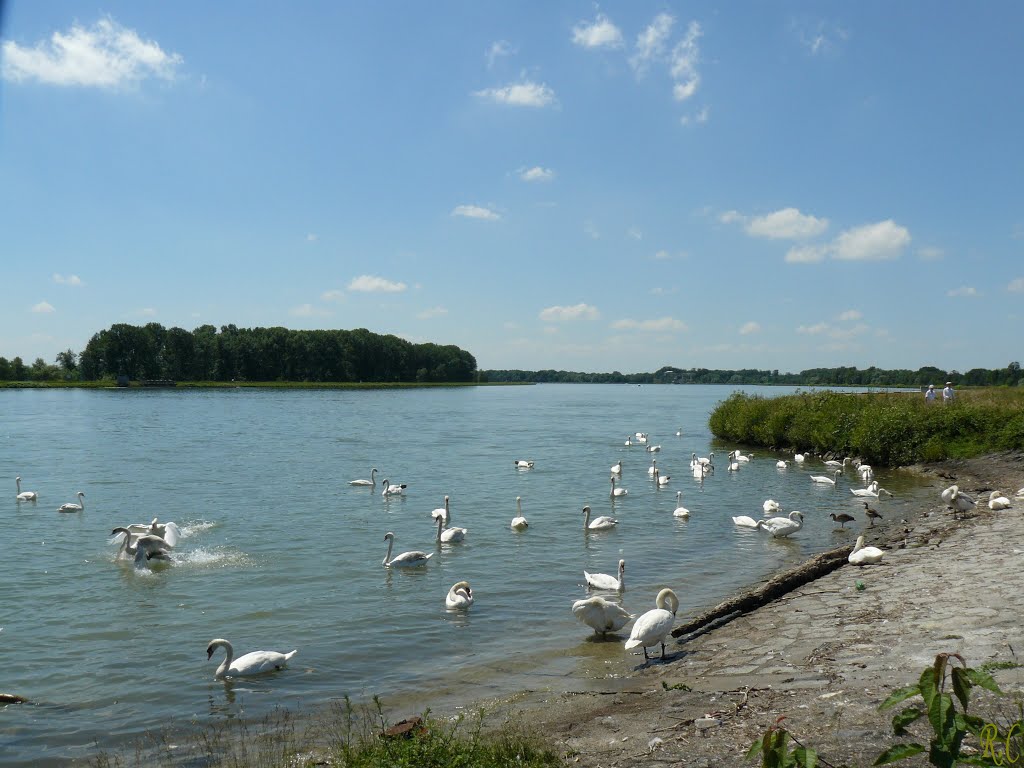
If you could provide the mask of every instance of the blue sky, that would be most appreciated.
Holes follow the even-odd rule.
[[[1024,91],[1017,82],[1024,69],[1024,6],[1016,2],[558,3],[94,2],[8,0],[4,19],[0,87],[0,356],[50,360],[114,323],[357,329],[464,347],[486,368],[652,371],[662,366],[798,370],[818,366],[995,368],[1020,359],[1024,290]]]

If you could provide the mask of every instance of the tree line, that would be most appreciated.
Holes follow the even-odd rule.
[[[17,381],[81,380],[90,381],[109,379],[197,381],[392,382],[446,383],[471,382],[477,379],[477,364],[473,355],[457,346],[428,343],[415,344],[393,335],[378,335],[365,329],[345,330],[292,330],[280,327],[255,328],[203,325],[192,331],[150,323],[143,326],[116,324],[93,335],[80,354],[69,349],[58,354],[52,366],[39,358],[29,367],[19,358],[9,361],[0,356],[0,380]]]

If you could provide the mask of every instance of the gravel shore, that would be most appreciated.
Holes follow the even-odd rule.
[[[761,764],[744,758],[750,745],[783,715],[785,728],[832,766],[866,766],[897,740],[890,724],[892,712],[878,712],[878,707],[894,689],[913,684],[939,652],[958,652],[974,668],[988,662],[1023,662],[1024,648],[1024,499],[1015,499],[1012,509],[992,513],[986,506],[989,490],[999,489],[1011,497],[1024,483],[1024,454],[1011,453],[914,468],[934,481],[934,501],[902,526],[889,527],[890,538],[868,542],[887,550],[881,563],[869,567],[846,565],[761,608],[719,626],[669,643],[667,660],[638,664],[631,677],[595,681],[587,692],[526,694],[509,705],[523,725],[553,738],[577,766],[731,766]],[[1005,720],[1016,711],[1013,702],[1024,697],[1024,669],[1010,668],[993,673],[1007,697],[976,693],[971,712],[993,720]],[[955,519],[939,499],[940,490],[955,482],[980,501],[976,512]],[[926,744],[929,733],[918,723],[911,730]],[[928,765],[920,755],[901,765]]]

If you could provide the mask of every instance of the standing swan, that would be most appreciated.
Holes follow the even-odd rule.
[[[662,651],[661,659],[665,659],[665,646],[664,639],[671,630],[679,604],[677,596],[671,589],[665,588],[658,593],[656,600],[656,608],[648,611],[640,616],[634,624],[630,637],[625,644],[626,650],[642,645],[645,659],[649,658],[646,648],[660,643]]]
[[[37,493],[33,491],[21,491],[21,477],[17,475],[16,480],[17,490],[16,501],[37,501]]]
[[[677,498],[677,506],[673,512],[673,516],[683,518],[689,518],[690,513],[688,509],[682,506],[681,496],[682,498],[682,491],[677,491],[676,500]]]
[[[58,512],[67,513],[80,512],[84,510],[84,498],[85,494],[80,491],[76,494],[79,500],[79,503],[66,503],[61,505],[57,510]]]
[[[608,530],[617,525],[617,520],[609,516],[600,516],[591,521],[590,518],[592,508],[588,505],[583,507],[584,521],[584,530],[588,531]]]
[[[348,484],[354,486],[372,487],[376,485],[375,476],[378,471],[378,468],[372,468],[370,480],[362,479],[351,480]]]
[[[208,661],[218,647],[225,647],[226,656],[215,672],[215,678],[258,675],[283,669],[287,666],[287,662],[297,653],[297,649],[287,653],[282,653],[271,651],[256,651],[245,654],[237,659],[233,660],[233,647],[228,640],[219,638],[210,641],[207,648]]]
[[[522,514],[521,505],[521,496],[516,496],[517,515],[511,520],[511,529],[518,531],[525,530],[528,526],[528,522]]]
[[[474,600],[469,582],[467,581],[461,581],[456,583],[452,586],[447,594],[445,601],[446,607],[450,609],[461,608],[466,608],[473,604]]]
[[[391,554],[395,536],[393,532],[387,532],[384,538],[388,543],[387,553],[381,564],[386,567],[415,567],[425,565],[432,556],[433,553],[428,554],[421,551],[408,551],[400,554],[392,559]]]
[[[883,550],[872,546],[865,547],[865,538],[862,534],[857,540],[854,548],[848,557],[848,562],[854,565],[862,565],[878,563],[883,558],[884,554]]]
[[[444,498],[444,509],[436,509],[431,513],[437,522],[438,529],[437,536],[437,541],[444,543],[452,543],[464,541],[468,529],[457,527],[444,527],[450,519],[449,497],[447,494]]]
[[[572,606],[572,612],[577,619],[593,628],[596,633],[602,636],[609,632],[613,632],[622,628],[633,616],[618,604],[599,596],[594,596],[587,599],[575,601]]]
[[[621,558],[618,562],[618,577],[613,577],[607,574],[599,573],[592,574],[584,571],[585,579],[589,587],[598,589],[620,591],[625,591],[624,580],[625,561]]]

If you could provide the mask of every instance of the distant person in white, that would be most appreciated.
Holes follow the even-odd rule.
[[[925,398],[928,403],[931,403],[935,401],[936,395],[935,388],[933,384],[929,384],[925,394]]]
[[[944,403],[949,403],[953,402],[955,398],[955,394],[953,389],[952,382],[946,382],[945,388],[943,390],[943,399]]]

